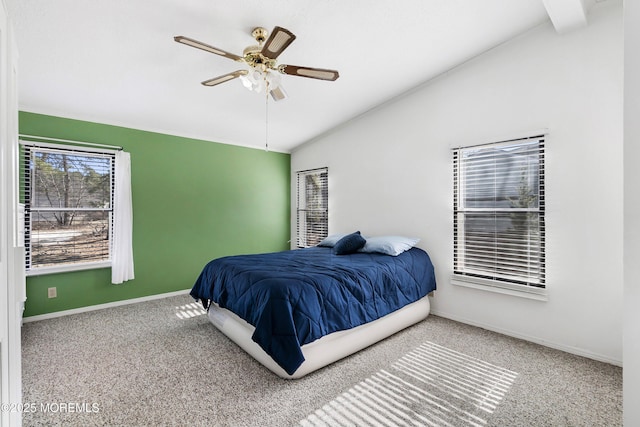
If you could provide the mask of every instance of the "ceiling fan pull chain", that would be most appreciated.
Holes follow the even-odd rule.
[[[268,119],[269,119],[268,115],[269,93],[270,93],[269,86],[269,82],[267,78],[266,79],[266,74],[265,72],[264,78],[266,86],[265,87],[265,142],[265,151],[269,152],[268,141]]]

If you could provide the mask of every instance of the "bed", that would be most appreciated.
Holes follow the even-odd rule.
[[[435,278],[433,266],[427,253],[420,248],[411,247],[395,255],[365,250],[364,246],[353,252],[336,254],[335,244],[273,253],[224,257],[213,260],[204,267],[191,291],[191,296],[200,301],[207,310],[211,323],[267,368],[283,378],[298,378],[370,345],[426,318],[430,308],[428,294],[435,290]]]

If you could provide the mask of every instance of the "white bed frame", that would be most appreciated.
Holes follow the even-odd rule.
[[[334,332],[301,347],[305,360],[302,364],[291,376],[271,358],[260,346],[251,339],[255,328],[229,310],[221,308],[212,302],[208,315],[211,322],[218,329],[264,366],[279,376],[286,379],[297,379],[373,344],[393,334],[426,318],[430,311],[429,296],[425,297],[383,317],[349,330]]]

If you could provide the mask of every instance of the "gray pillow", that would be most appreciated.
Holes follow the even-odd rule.
[[[333,234],[328,236],[319,243],[318,242],[317,246],[328,247],[334,247],[337,242],[341,239],[347,235],[344,233],[340,233],[338,234]]]
[[[410,249],[418,243],[420,239],[411,237],[399,236],[381,236],[377,237],[370,237],[366,239],[366,243],[360,250],[360,252],[375,253],[381,253],[393,256],[397,256],[403,252]]]

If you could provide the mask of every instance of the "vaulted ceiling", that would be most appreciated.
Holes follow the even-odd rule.
[[[271,149],[286,152],[371,109],[528,30],[551,20],[559,33],[584,24],[593,0],[347,0],[251,0],[233,1],[199,0],[6,0],[14,22],[19,55],[19,105],[23,110],[244,146],[264,147],[267,140]],[[174,42],[173,36],[184,35],[240,56],[244,48],[255,43],[250,31],[259,25],[270,30],[277,25],[292,31],[298,38],[279,56],[278,63],[335,69],[341,74],[335,82],[285,75],[280,79],[288,97],[278,102],[244,88],[239,79],[206,88],[200,82],[244,67],[230,59]]]

